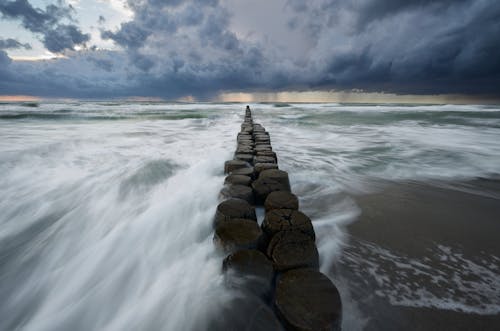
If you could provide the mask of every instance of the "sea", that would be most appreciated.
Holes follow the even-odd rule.
[[[205,330],[213,318],[220,318],[236,293],[226,287],[220,265],[224,257],[213,245],[212,220],[224,179],[223,164],[232,158],[246,103],[181,103],[112,101],[98,102],[48,102],[0,103],[0,330],[86,330]],[[285,103],[252,103],[253,118],[268,130],[281,169],[288,172],[293,192],[299,197],[300,209],[313,220],[320,257],[320,268],[339,289],[343,305],[342,330],[500,330],[500,105],[481,105]]]

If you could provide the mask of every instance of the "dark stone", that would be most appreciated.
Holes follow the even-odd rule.
[[[310,236],[314,241],[315,237],[315,232],[310,218],[301,212],[296,210],[286,209],[275,209],[266,213],[265,217],[262,224],[262,229],[270,239],[278,232],[283,231],[297,230]]]
[[[231,174],[238,175],[243,175],[251,177],[253,180],[254,176],[254,169],[253,167],[249,167],[247,168],[243,168],[237,169],[231,172]]]
[[[274,158],[277,164],[277,156],[275,152],[271,151],[259,151],[255,153],[257,154],[255,155],[260,156],[269,156]]]
[[[266,252],[269,258],[272,260],[275,270],[279,271],[283,271],[298,268],[310,267],[315,269],[319,268],[319,255],[314,240],[308,235],[296,230],[290,231],[280,231],[273,236],[269,244]]]
[[[225,178],[224,184],[228,185],[230,184],[237,185],[241,185],[250,186],[252,179],[248,176],[241,175],[237,175],[231,174]]]
[[[271,145],[256,145],[254,149],[256,152],[263,151],[272,151],[272,149]]]
[[[253,154],[236,154],[235,157],[235,159],[241,160],[246,162],[251,163],[253,162],[253,158],[254,158]]]
[[[252,136],[248,134],[240,134],[237,136],[237,140],[239,141],[244,140],[248,140],[252,141],[254,140]]]
[[[228,221],[232,219],[237,219],[241,218],[246,219],[257,220],[255,210],[247,201],[240,199],[232,198],[227,200],[220,203],[217,207],[215,215],[214,222],[216,226],[221,223]]]
[[[260,176],[263,177],[269,178],[273,178],[286,181],[287,182],[289,182],[288,177],[288,173],[284,171],[275,169],[270,169],[272,170],[266,170],[261,172]]]
[[[249,133],[249,134],[253,133],[253,129],[251,128],[243,127],[245,128],[242,128],[240,132],[245,133]]]
[[[221,191],[221,194],[223,198],[236,198],[244,200],[251,204],[255,203],[254,202],[253,190],[249,186],[241,185],[227,185],[229,186],[225,186]]]
[[[254,162],[252,163],[276,163],[276,161],[273,157],[269,156],[255,156],[252,161]]]
[[[266,212],[276,209],[286,209],[297,210],[299,209],[299,205],[297,196],[289,192],[283,191],[278,191],[274,192],[271,192],[267,197],[264,203],[264,205]]]
[[[255,141],[260,142],[265,142],[270,143],[270,137],[267,135],[255,135],[254,137]]]
[[[342,306],[340,296],[338,290],[326,276],[316,270],[310,269],[295,269],[280,275],[277,281],[274,305],[278,314],[285,324],[287,330],[308,331],[325,331],[340,330],[341,326],[342,310]]]
[[[237,149],[238,150],[248,150],[251,152],[246,154],[254,154],[254,143],[250,141],[244,141],[242,142],[238,142]],[[241,153],[239,154],[243,154],[245,153]]]
[[[255,145],[254,141],[251,139],[241,138],[243,139],[237,139],[237,143],[240,144],[245,144],[249,145],[247,144]]]
[[[269,193],[276,191],[290,191],[290,187],[289,184],[272,178],[260,178],[259,174],[259,178],[252,183],[252,187],[254,191],[256,200],[259,203],[263,203],[267,197]],[[264,169],[261,173],[264,171],[269,171]]]
[[[261,171],[257,180],[252,183],[252,187],[254,191],[257,202],[263,203],[267,197],[268,194],[275,191],[290,191],[290,185],[287,173],[283,171],[276,169],[270,169]]]
[[[263,145],[271,145],[271,143],[270,139],[264,140],[266,139],[255,139],[254,142],[256,146]]]
[[[278,165],[275,163],[255,163],[254,166],[255,171],[257,175],[257,177],[259,173],[264,170],[274,169],[278,169]]]
[[[261,252],[257,250],[239,250],[225,258],[223,262],[223,269],[226,273],[226,279],[229,284],[234,287],[243,287],[251,292],[264,297],[270,293],[272,281],[274,274],[273,265],[269,259]]]
[[[236,150],[235,154],[254,154],[254,150],[251,146],[239,145],[238,146]]]
[[[253,148],[255,145],[256,144],[252,141],[248,140],[244,140],[242,141],[238,141],[237,144],[237,148],[243,147],[244,148]]]
[[[232,219],[229,221],[220,223],[216,227],[214,237],[214,241],[216,245],[222,248],[227,252],[232,252],[239,249],[252,249],[258,247],[262,236],[262,232],[256,221],[252,219]]]
[[[217,330],[240,331],[282,331],[283,327],[272,310],[268,306],[268,305],[256,296],[245,292],[242,296],[227,301],[220,307],[218,307],[218,314],[212,314],[208,322],[196,329],[203,330]]]
[[[225,162],[224,169],[225,173],[229,173],[237,169],[250,167],[250,164],[247,162],[239,160],[231,160]]]

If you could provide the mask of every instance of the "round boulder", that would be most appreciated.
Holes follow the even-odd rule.
[[[218,205],[216,210],[214,222],[216,226],[221,223],[240,218],[246,219],[257,220],[255,210],[247,201],[240,199],[232,198],[222,202]]]
[[[260,242],[262,236],[262,232],[256,221],[252,219],[232,219],[229,221],[220,223],[216,227],[214,237],[214,241],[218,247],[220,247],[229,252],[240,249],[248,249],[257,248]]]
[[[265,135],[257,135],[255,136],[254,137],[256,142],[265,143],[266,143],[270,144],[270,140],[269,136]]]
[[[274,169],[278,169],[278,165],[275,163],[255,163],[254,166],[255,171],[257,175],[257,177],[259,173],[264,170]]]
[[[237,175],[231,174],[225,178],[224,184],[229,185],[231,184],[236,185],[241,185],[250,186],[252,180],[250,177],[242,175]]]
[[[250,146],[252,145],[247,145],[239,144],[236,149],[235,154],[254,154],[254,149]]]
[[[223,198],[223,199],[232,198],[236,198],[244,200],[251,204],[255,203],[254,202],[253,190],[249,186],[241,185],[227,185],[222,189],[220,193]]]
[[[255,149],[256,152],[265,151],[272,151],[272,149],[271,145],[265,144],[267,145],[256,145],[254,149]]]
[[[266,213],[265,217],[262,223],[262,228],[265,234],[272,238],[277,233],[281,231],[296,230],[306,234],[315,240],[315,232],[310,218],[301,212],[296,210],[288,209],[275,209]]]
[[[283,327],[272,310],[265,302],[250,293],[246,293],[230,300],[226,300],[221,304],[218,305],[218,314],[212,314],[206,322],[196,329],[211,330],[246,331],[282,331]]]
[[[253,158],[254,158],[253,154],[235,154],[235,159],[244,161],[249,163],[253,162]]]
[[[278,314],[284,322],[288,330],[298,330],[302,331],[307,330],[323,331],[340,330],[341,325],[342,309],[341,301],[339,293],[337,289],[327,277],[318,271],[311,269],[295,269],[282,274],[277,281],[274,305]]]
[[[274,209],[286,209],[297,210],[299,209],[299,205],[297,196],[290,192],[284,191],[276,191],[270,193],[265,200],[264,205],[266,212],[268,212]]]
[[[290,185],[287,173],[283,171],[275,169],[270,169],[261,171],[257,180],[252,183],[252,187],[254,190],[255,196],[258,202],[263,203],[267,197],[269,193],[276,191],[290,191]]]
[[[249,163],[241,160],[231,160],[225,162],[224,169],[225,173],[229,173],[233,171],[234,170],[242,168],[250,167]]]
[[[246,140],[254,141],[253,140],[253,139],[252,135],[248,134],[243,134],[239,133],[237,137],[237,141]]]
[[[253,162],[256,163],[277,163],[275,159],[273,157],[269,156],[256,156],[253,158]]]
[[[252,178],[254,178],[254,169],[253,167],[249,167],[247,168],[243,168],[237,169],[231,172],[231,174],[238,175],[243,175],[248,176]]]
[[[223,262],[223,269],[226,273],[226,279],[230,285],[237,287],[242,286],[251,292],[263,297],[270,293],[274,272],[272,262],[260,251],[247,249],[237,251],[225,258]]]
[[[319,266],[319,256],[317,248],[314,241],[310,236],[299,231],[293,230],[291,231],[280,231],[273,236],[269,244],[266,252],[269,258],[272,260],[275,270],[279,271],[283,271],[298,268],[308,267],[317,269]]]
[[[255,155],[260,156],[269,156],[274,158],[277,164],[277,156],[275,152],[271,151],[259,151],[255,153],[257,154]]]

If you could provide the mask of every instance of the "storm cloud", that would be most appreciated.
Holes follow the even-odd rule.
[[[78,26],[71,24],[64,24],[63,20],[72,21],[71,11],[74,9],[60,0],[57,5],[53,4],[46,6],[45,10],[33,7],[27,0],[16,0],[12,1],[4,0],[0,0],[0,12],[4,19],[19,20],[24,28],[34,33],[41,35],[43,44],[49,51],[57,53],[61,52],[67,49],[73,50],[75,46],[83,44],[90,40],[90,35],[82,33]]]
[[[4,60],[0,92],[57,96],[96,97],[138,95],[174,98],[190,95],[204,99],[226,91],[339,90],[419,94],[438,94],[442,93],[500,95],[500,3],[493,0],[414,0],[408,1],[386,0],[309,0],[255,1],[251,3],[244,1],[191,0],[187,1],[130,0],[127,5],[134,13],[131,20],[123,23],[116,29],[101,30],[101,37],[112,41],[121,49],[116,51],[89,49],[77,52],[66,51],[66,58],[30,63]],[[25,28],[42,36],[46,48],[56,53],[89,42],[89,36],[71,22],[71,7],[60,3],[47,6],[44,10],[36,9],[26,0],[0,1],[0,11],[4,17],[19,20]]]
[[[32,48],[30,44],[28,43],[22,43],[15,39],[11,38],[4,39],[0,38],[0,49],[18,49],[22,48],[26,49],[30,49]]]

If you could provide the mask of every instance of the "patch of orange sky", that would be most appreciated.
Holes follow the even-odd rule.
[[[21,95],[0,95],[0,102],[28,102],[39,101],[42,99],[40,98],[35,96]]]

